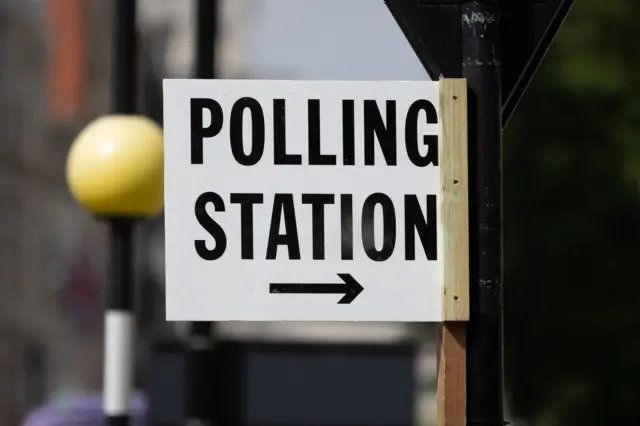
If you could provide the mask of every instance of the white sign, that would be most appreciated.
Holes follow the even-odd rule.
[[[437,82],[353,82],[238,80],[164,80],[166,296],[167,320],[192,321],[441,321],[443,294],[442,227],[440,223],[440,172],[438,162],[439,87]]]

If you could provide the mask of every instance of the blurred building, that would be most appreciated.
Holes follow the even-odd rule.
[[[108,111],[110,98],[110,47],[113,2],[97,0],[0,0],[0,54],[3,59],[0,68],[0,416],[3,424],[18,424],[27,410],[58,394],[100,389],[102,378],[102,296],[106,275],[106,229],[77,206],[68,192],[64,176],[65,161],[70,143],[84,125],[93,118]],[[140,49],[146,53],[141,60],[141,80],[153,60],[152,49]],[[142,27],[140,43],[146,47],[149,38]],[[161,32],[150,32],[151,37],[162,37]]]
[[[75,0],[53,2],[4,0],[0,4],[0,53],[3,59],[0,71],[0,270],[0,415],[5,424],[18,424],[27,409],[42,402],[51,393],[64,388],[92,388],[99,382],[101,372],[94,362],[101,354],[101,290],[104,274],[104,233],[71,199],[64,181],[64,164],[69,143],[78,129],[91,117],[106,110],[107,102],[105,55],[87,55],[84,42],[104,52],[106,45],[105,32],[109,21],[94,18],[105,14],[103,1],[85,3]],[[93,93],[86,97],[88,87]]]

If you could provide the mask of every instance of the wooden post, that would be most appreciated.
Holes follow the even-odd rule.
[[[469,318],[469,230],[468,207],[467,114],[467,88],[465,79],[440,79],[440,131],[439,156],[441,172],[442,198],[441,213],[444,231],[443,240],[444,275],[443,302],[442,300],[444,322],[439,326],[438,341],[437,426],[466,426],[466,322]]]

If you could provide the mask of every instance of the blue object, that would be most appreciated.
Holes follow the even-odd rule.
[[[102,394],[94,394],[73,397],[37,408],[29,412],[21,426],[103,426],[104,422],[103,405]],[[131,422],[132,426],[146,426],[147,400],[144,394],[139,392],[135,392],[132,397],[131,404]]]

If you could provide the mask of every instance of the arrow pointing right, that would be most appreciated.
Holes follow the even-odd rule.
[[[270,283],[270,294],[344,294],[337,304],[350,304],[362,292],[363,288],[350,274],[337,274],[345,284],[333,283]]]

